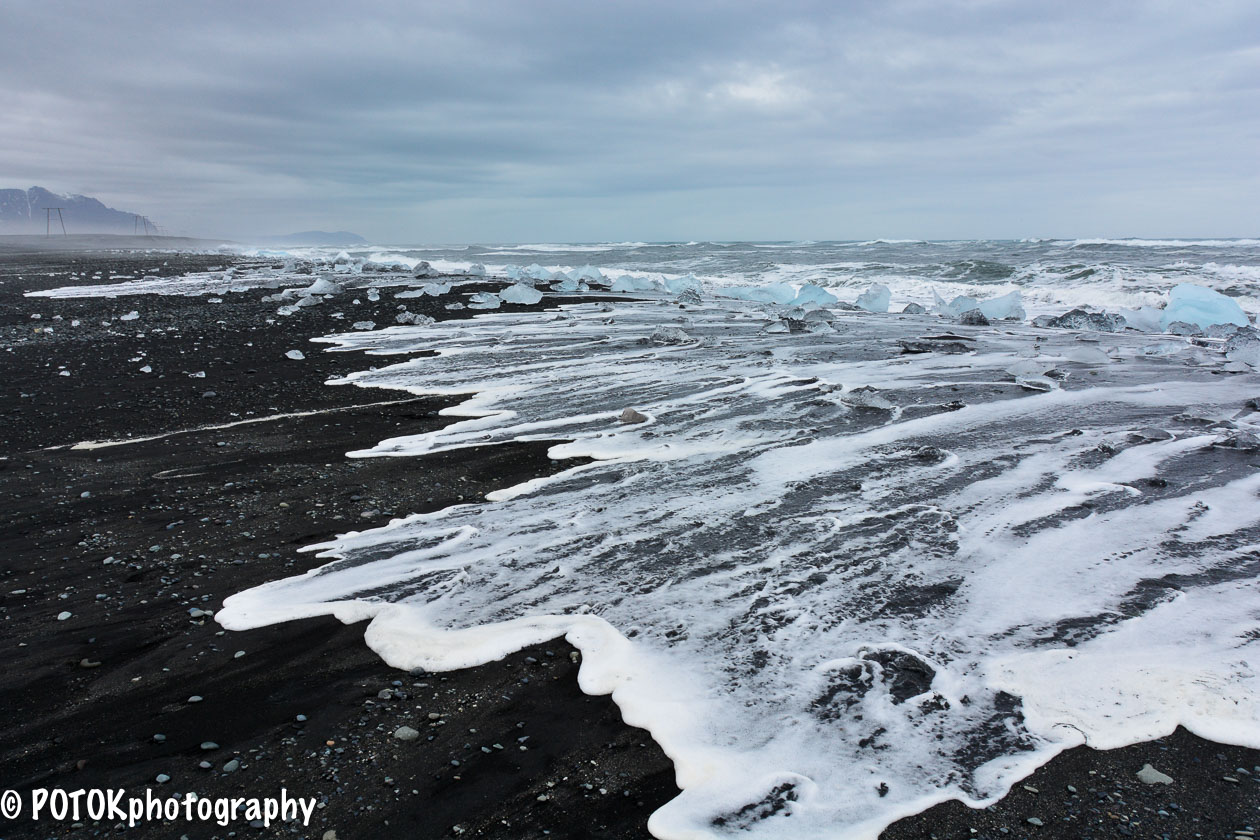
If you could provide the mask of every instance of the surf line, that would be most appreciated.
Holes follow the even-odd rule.
[[[189,434],[226,429],[244,425],[343,412],[367,408],[406,404],[431,399],[427,396],[400,400],[385,401],[319,410],[285,413],[245,419],[228,423],[204,426],[179,430],[143,437],[102,441],[89,441],[45,447],[42,451],[49,451],[65,449],[76,450],[91,450],[152,441],[178,435]]]

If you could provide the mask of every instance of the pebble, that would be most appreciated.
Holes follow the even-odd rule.
[[[299,714],[295,718],[297,722],[307,722],[307,716],[303,714]]]
[[[322,836],[321,840],[338,840],[336,830],[327,830]]]
[[[87,669],[98,667],[102,664],[100,661],[92,660],[88,658],[83,658],[79,663],[80,667]]]
[[[401,726],[393,732],[393,737],[402,741],[411,741],[417,739],[420,733],[414,728],[407,726]]]
[[[1027,822],[1032,825],[1040,827],[1044,825],[1043,821],[1036,817],[1027,817]]]
[[[188,698],[187,703],[197,703],[202,701],[204,699],[198,695],[193,695]]]
[[[222,769],[224,773],[231,773],[236,771],[240,766],[240,761],[237,759],[231,759],[223,765]]]
[[[165,734],[158,733],[153,736],[152,740],[157,743],[165,742],[166,738]]]
[[[57,621],[64,621],[72,617],[72,613],[68,611],[63,611],[57,615]]]
[[[203,750],[215,750],[219,749],[219,745],[212,741],[201,742],[200,747]]]
[[[212,769],[213,766],[211,762],[203,760],[198,765],[200,769],[207,770]]]
[[[234,658],[240,658],[246,655],[244,650],[239,650],[234,653]]]
[[[155,781],[160,784],[163,784],[169,781],[171,777],[166,774],[159,774],[155,777]]]

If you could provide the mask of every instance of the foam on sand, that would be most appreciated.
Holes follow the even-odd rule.
[[[652,816],[649,827],[657,837],[872,837],[891,820],[952,796],[975,805],[990,800],[1061,749],[1081,743],[1111,746],[1165,734],[1180,723],[1207,737],[1260,747],[1260,635],[1255,548],[1260,545],[1260,481],[1239,431],[1256,430],[1255,377],[1220,374],[1225,356],[1146,356],[1144,335],[1108,335],[1096,361],[1074,359],[1081,344],[1066,330],[1049,334],[1019,325],[967,331],[971,352],[900,354],[900,340],[926,340],[918,320],[842,312],[831,332],[766,333],[761,303],[712,301],[685,311],[657,301],[563,307],[560,318],[522,312],[328,337],[335,349],[382,355],[433,352],[347,377],[346,382],[419,394],[467,395],[444,430],[386,440],[354,457],[400,457],[515,441],[558,440],[550,455],[595,461],[493,495],[493,500],[408,517],[316,546],[327,566],[230,597],[216,618],[232,630],[314,615],[371,620],[367,642],[392,665],[440,670],[487,662],[533,642],[563,635],[583,652],[582,690],[613,695],[628,723],[646,727],[675,763],[682,794]],[[1055,373],[1055,390],[1021,388],[1017,377]],[[660,327],[683,330],[691,341],[664,345],[649,339]],[[631,426],[617,420],[628,405],[651,420]]]

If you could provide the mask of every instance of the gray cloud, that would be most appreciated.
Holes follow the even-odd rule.
[[[541,239],[839,238],[1064,235],[1255,235],[1253,206],[1260,195],[1260,7],[1244,0],[1201,4],[1077,2],[1034,4],[1013,0],[812,3],[494,2],[466,3],[252,3],[39,3],[0,12],[0,184],[85,192],[192,233],[239,236],[309,227],[350,228],[380,240],[448,242]]]

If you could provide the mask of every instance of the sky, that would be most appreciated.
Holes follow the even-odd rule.
[[[1034,236],[1258,236],[1260,227],[1260,4],[1252,0],[1149,1],[911,0],[784,2],[486,0],[427,2],[173,2],[0,0],[0,187],[33,187],[95,196],[114,208],[146,214],[171,233],[242,238],[312,229],[351,230],[379,243],[439,243],[1029,237]]]

